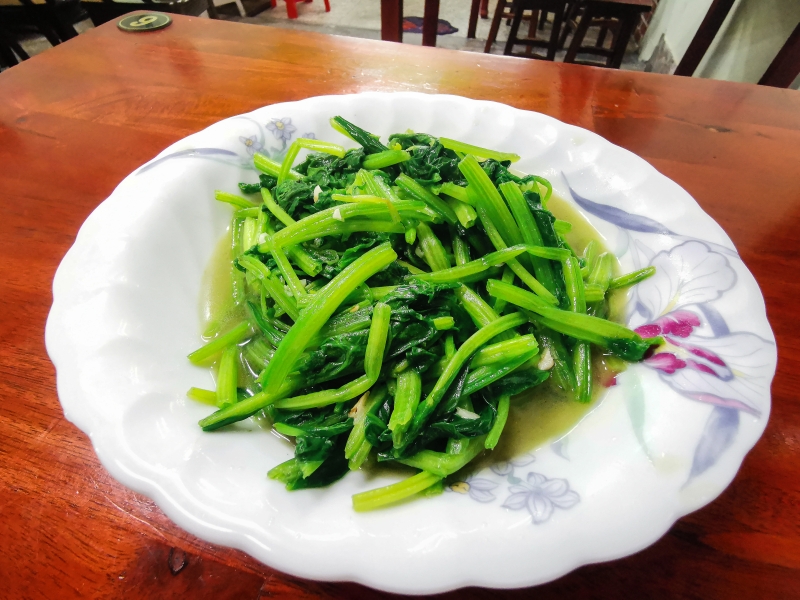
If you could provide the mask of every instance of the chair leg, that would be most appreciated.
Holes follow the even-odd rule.
[[[504,49],[504,55],[511,55],[514,47],[524,11],[524,8],[520,5],[515,5],[515,11],[505,48]]]
[[[571,43],[564,59],[565,64],[574,62],[593,17],[593,13],[591,9],[591,5],[588,5],[581,16],[576,29]]]
[[[481,0],[480,5],[480,17],[483,19],[488,19],[488,4],[489,0]]]
[[[219,19],[219,15],[213,0],[207,0],[206,4],[207,8],[207,11],[209,19]]]
[[[331,8],[330,9],[330,4],[329,0],[324,0],[324,3],[326,12],[330,12]]]
[[[440,0],[425,0],[424,8],[422,32],[422,45],[432,47],[436,46],[438,30],[438,24],[439,6]]]
[[[468,26],[467,39],[474,39],[476,36],[476,32],[478,17],[482,0],[472,0],[472,1]]]
[[[536,38],[536,34],[540,16],[540,10],[533,9],[529,22],[527,37],[530,38]],[[532,45],[527,45],[525,51],[526,56],[533,56],[534,49]],[[542,15],[546,15],[545,11],[541,11]]]
[[[491,24],[484,51],[486,53],[490,53],[493,44],[496,39],[503,13],[506,6],[506,0],[498,0],[494,16]]]
[[[604,23],[601,27],[599,32],[595,46],[598,48],[603,48],[605,40],[607,34],[609,29],[608,25]],[[612,41],[612,48],[613,46],[613,39]]]
[[[45,24],[40,24],[38,27],[39,32],[47,39],[50,44],[54,47],[62,42],[55,30],[54,30]]]
[[[564,17],[563,11],[554,12],[552,28],[547,50],[547,60],[554,61],[556,53],[559,47],[558,41],[559,43],[560,32]]]
[[[403,0],[381,0],[381,6],[380,10],[381,20],[381,40],[402,43],[403,37]]]
[[[563,49],[570,31],[572,21],[576,20],[580,9],[580,2],[577,1],[572,3],[564,21],[564,28],[560,35],[558,43],[558,48]]]
[[[296,0],[285,0],[287,8],[287,14],[289,19],[298,19],[298,14],[296,4]]]
[[[614,69],[619,69],[623,60],[627,45],[639,19],[638,13],[634,13],[623,16],[620,20],[620,24],[618,33],[614,42],[614,53],[607,62],[607,66]]]

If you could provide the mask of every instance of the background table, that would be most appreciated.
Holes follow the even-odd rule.
[[[800,331],[796,308],[800,297],[800,92],[440,50],[175,16],[169,29],[145,34],[125,34],[109,23],[0,74],[0,484],[0,585],[6,598],[169,598],[200,594],[215,598],[384,597],[357,585],[300,581],[273,571],[240,552],[202,542],[173,525],[151,501],[117,484],[100,466],[86,436],[63,418],[43,337],[54,272],[85,218],[127,174],[175,141],[218,120],[271,103],[324,94],[386,89],[460,94],[542,112],[593,131],[638,154],[687,189],[728,232],[761,285],[779,348],[779,369],[773,385],[773,409],[766,432],[727,491],[710,506],[679,521],[660,542],[634,556],[603,565],[588,566],[536,590],[536,598],[800,598]],[[497,598],[498,592],[470,589],[451,598]],[[506,593],[511,598],[531,597],[531,590]]]

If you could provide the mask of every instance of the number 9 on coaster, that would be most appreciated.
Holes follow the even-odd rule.
[[[161,29],[166,27],[171,24],[172,20],[168,15],[160,13],[136,13],[138,14],[129,15],[120,20],[118,24],[118,28],[127,32],[150,31]]]

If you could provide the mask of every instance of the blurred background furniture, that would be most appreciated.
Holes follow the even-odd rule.
[[[385,41],[402,42],[403,34],[403,0],[381,0],[381,40]],[[422,46],[435,46],[438,26],[439,0],[425,0],[422,30]],[[473,9],[475,4],[480,3],[480,0],[473,0]]]
[[[616,69],[620,68],[627,45],[639,21],[641,14],[652,10],[652,0],[587,0],[574,3],[571,11],[582,11],[563,62],[607,67]],[[597,39],[593,45],[583,45],[587,32],[592,27],[599,27]],[[605,61],[577,60],[577,54],[587,54],[599,57]],[[611,32],[610,45],[605,46],[606,35]],[[561,43],[565,41],[566,36],[562,36]]]
[[[78,0],[36,0],[0,0],[0,67],[10,67],[30,57],[19,43],[20,38],[32,35],[41,35],[53,46],[78,35],[73,24],[87,17]]]
[[[209,16],[213,18],[217,18],[217,15],[212,13],[216,13],[216,7],[222,6],[233,2],[236,6],[240,16],[245,18],[246,12],[242,3],[241,0],[208,0],[209,8]]]
[[[704,56],[708,50],[736,0],[714,0],[708,10],[698,30],[675,71],[674,75],[692,76]]]
[[[485,48],[486,53],[490,52],[492,43],[496,37],[502,19],[512,19],[507,41],[504,50],[505,55],[521,56],[549,60],[555,60],[563,18],[569,3],[568,0],[515,0],[511,2],[499,0]],[[549,39],[537,38],[538,25],[543,25],[550,11],[554,16]],[[523,20],[529,21],[528,35],[524,37],[519,37],[519,29]],[[525,54],[515,53],[513,47],[518,45],[526,45]],[[532,52],[536,48],[544,48],[546,52],[545,57]],[[525,15],[525,11],[531,11],[531,15]]]
[[[298,18],[298,14],[296,4],[299,2],[304,2],[309,3],[314,1],[312,0],[285,0],[287,10],[287,14],[290,19],[294,19]],[[329,0],[324,0],[326,12],[330,12],[330,5]],[[278,0],[271,0],[271,5],[273,9],[277,7]],[[240,0],[236,0],[237,4],[240,4]]]
[[[143,0],[139,3],[133,4],[129,2],[118,2],[114,0],[82,0],[82,4],[92,21],[96,26],[122,16],[135,10],[149,10],[160,12],[193,16],[198,16],[208,11],[210,16],[216,17],[215,5],[212,0],[171,0],[165,1]]]
[[[800,74],[800,22],[795,28],[789,38],[770,65],[757,84],[775,87],[788,88]]]

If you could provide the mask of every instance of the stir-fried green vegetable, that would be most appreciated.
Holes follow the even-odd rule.
[[[553,187],[541,177],[513,173],[509,166],[519,156],[420,133],[393,134],[384,145],[378,137],[337,116],[330,124],[359,146],[350,150],[333,143],[301,138],[293,143],[281,164],[256,153],[259,183],[240,183],[241,195],[218,190],[214,198],[235,207],[231,230],[233,320],[188,358],[197,365],[217,364],[217,390],[190,389],[188,396],[219,409],[199,423],[208,432],[261,413],[279,434],[295,440],[295,457],[271,469],[268,475],[292,490],[329,485],[373,456],[379,461],[395,461],[421,471],[405,481],[353,496],[355,510],[370,510],[442,487],[442,481],[499,443],[517,395],[549,379],[580,402],[591,402],[594,382],[592,354],[603,352],[638,362],[654,342],[608,319],[608,290],[633,285],[652,274],[652,268],[614,278],[614,258],[592,241],[580,257],[562,237],[571,225],[557,219],[545,208]],[[295,165],[302,149],[311,152]]]

